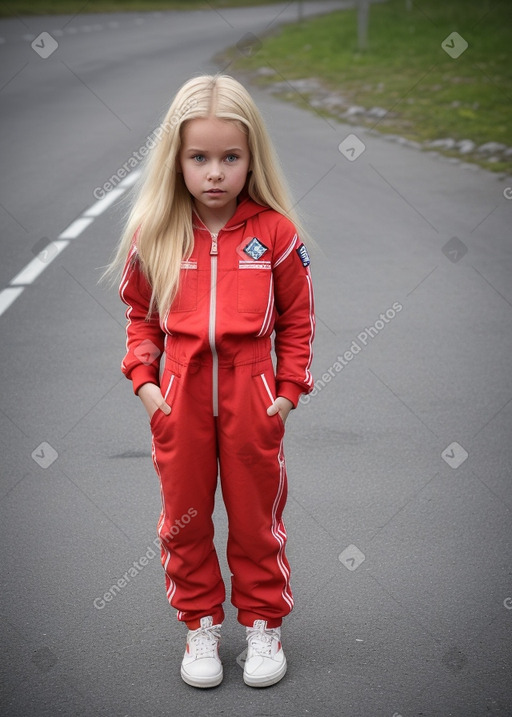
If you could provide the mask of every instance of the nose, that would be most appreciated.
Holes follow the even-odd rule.
[[[224,177],[222,169],[220,165],[216,163],[212,163],[209,168],[207,176],[209,181],[221,181]]]

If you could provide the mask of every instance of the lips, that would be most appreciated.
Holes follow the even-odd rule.
[[[208,194],[221,194],[225,193],[225,191],[220,189],[212,189],[205,192]]]

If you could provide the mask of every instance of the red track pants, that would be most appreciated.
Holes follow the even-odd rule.
[[[161,383],[163,393],[172,410],[168,416],[158,409],[151,420],[153,439],[153,461],[161,482],[162,510],[158,528],[162,549],[162,563],[165,571],[168,601],[178,610],[178,619],[185,622],[190,629],[199,628],[201,616],[212,615],[214,624],[223,623],[225,590],[213,541],[214,529],[212,518],[217,478],[220,469],[221,488],[229,523],[227,556],[232,578],[231,601],[238,611],[238,620],[242,625],[252,626],[255,619],[266,619],[268,627],[278,627],[294,605],[289,582],[289,565],[285,555],[286,534],[282,514],[287,495],[287,482],[283,448],[284,425],[279,415],[269,417],[265,411],[275,399],[275,383],[273,367],[270,357],[238,365],[218,363],[218,416],[214,417],[212,409],[212,357],[185,365],[168,358]]]

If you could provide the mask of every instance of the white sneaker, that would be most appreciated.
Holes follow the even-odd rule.
[[[223,669],[218,652],[221,625],[213,625],[212,615],[200,619],[201,627],[193,631],[189,630],[187,637],[187,644],[181,667],[181,677],[189,685],[201,688],[209,688],[219,685],[223,678]]]
[[[248,644],[247,657],[244,667],[244,683],[253,687],[265,687],[270,686],[280,681],[286,673],[287,667],[286,659],[281,644],[281,627],[267,629],[265,620],[255,620],[252,628],[246,628],[246,637]]]

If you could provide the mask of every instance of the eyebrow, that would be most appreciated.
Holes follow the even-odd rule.
[[[195,148],[193,147],[184,147],[185,151],[190,152],[202,153],[203,154],[207,153],[207,150]],[[236,147],[232,147],[234,148],[230,148],[223,150],[223,153],[238,152],[243,152],[242,148]]]

